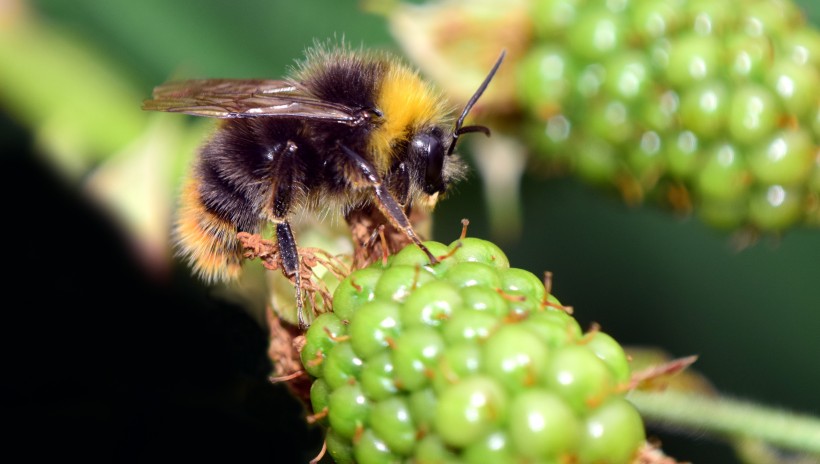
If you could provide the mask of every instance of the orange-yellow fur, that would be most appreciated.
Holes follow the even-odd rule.
[[[410,135],[418,129],[434,122],[439,124],[447,113],[446,109],[442,104],[443,99],[429,84],[422,80],[418,73],[393,59],[381,83],[376,100],[377,107],[383,112],[384,117],[381,125],[376,128],[371,135],[371,152],[378,171],[384,173],[393,161],[386,155],[393,152],[392,148],[397,142],[408,141]]]
[[[208,211],[202,203],[198,189],[198,181],[192,177],[185,185],[181,197],[175,233],[180,255],[185,256],[196,272],[204,279],[211,282],[238,278],[241,270],[242,251],[236,236],[237,232],[235,226]]]

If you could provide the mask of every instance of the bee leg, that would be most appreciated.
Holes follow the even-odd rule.
[[[406,214],[408,214],[411,206],[409,202],[410,178],[410,174],[405,163],[402,162],[388,175],[385,181],[389,191],[393,194],[399,205],[403,206]]]
[[[401,162],[385,181],[388,187],[388,190],[392,193],[399,204],[403,207],[405,215],[409,217],[411,215],[412,207],[412,203],[409,198],[410,186],[410,173],[405,163]]]
[[[340,145],[341,149],[352,159],[356,166],[373,189],[374,189],[378,208],[391,222],[395,227],[403,231],[427,256],[431,264],[439,262],[436,258],[422,242],[414,230],[403,208],[391,194],[382,182],[380,177],[371,163],[349,148],[344,145]]]
[[[278,180],[275,184],[271,201],[272,219],[275,224],[279,256],[283,271],[286,276],[294,280],[298,323],[300,328],[306,328],[308,325],[304,315],[304,306],[302,296],[302,287],[301,264],[296,241],[289,223],[286,218],[291,206],[293,189],[296,182],[292,163],[298,148],[292,141],[288,141],[283,150],[279,152],[275,162],[270,168],[278,173]]]
[[[297,306],[297,313],[298,323],[300,328],[307,328],[307,323],[304,316],[301,289],[302,285],[301,281],[300,262],[297,246],[290,225],[287,221],[276,223],[276,233],[280,259],[285,275],[294,279],[295,287],[295,295]]]
[[[392,182],[387,182],[389,191],[391,191],[399,204],[403,207],[405,215],[409,218],[412,212],[412,203],[409,198],[410,184],[411,183],[409,170],[407,169],[406,164],[402,162],[394,172]]]

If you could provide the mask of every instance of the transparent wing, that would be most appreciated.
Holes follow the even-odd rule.
[[[293,82],[280,80],[203,79],[170,82],[154,88],[152,99],[144,101],[142,109],[152,111],[175,112],[198,116],[219,118],[274,117],[308,119],[332,121],[349,124],[357,124],[362,116],[360,111],[341,104],[326,101],[317,98]]]

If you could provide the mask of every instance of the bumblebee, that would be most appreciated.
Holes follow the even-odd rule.
[[[216,130],[201,149],[182,193],[175,233],[178,249],[200,276],[209,281],[233,279],[239,274],[244,253],[237,237],[238,232],[258,233],[266,221],[274,225],[282,271],[295,282],[299,324],[305,326],[302,304],[299,252],[289,221],[295,211],[350,213],[357,209],[373,205],[399,230],[427,254],[431,262],[437,261],[415,232],[407,214],[414,205],[429,207],[455,182],[465,177],[466,165],[453,151],[459,136],[471,132],[490,133],[485,126],[463,126],[465,117],[488,85],[504,57],[503,53],[454,123],[440,95],[412,69],[388,54],[353,50],[348,47],[321,47],[312,48],[290,78],[280,80],[205,79],[170,82],[154,88],[152,99],[144,101],[144,110],[172,112],[223,119]]]

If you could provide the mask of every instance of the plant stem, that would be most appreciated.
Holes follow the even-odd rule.
[[[647,421],[679,428],[684,428],[736,438],[748,438],[760,440],[785,449],[820,454],[820,419],[743,401],[721,397],[711,397],[674,391],[656,392],[645,392],[636,390],[629,393],[627,397],[637,408]]]

